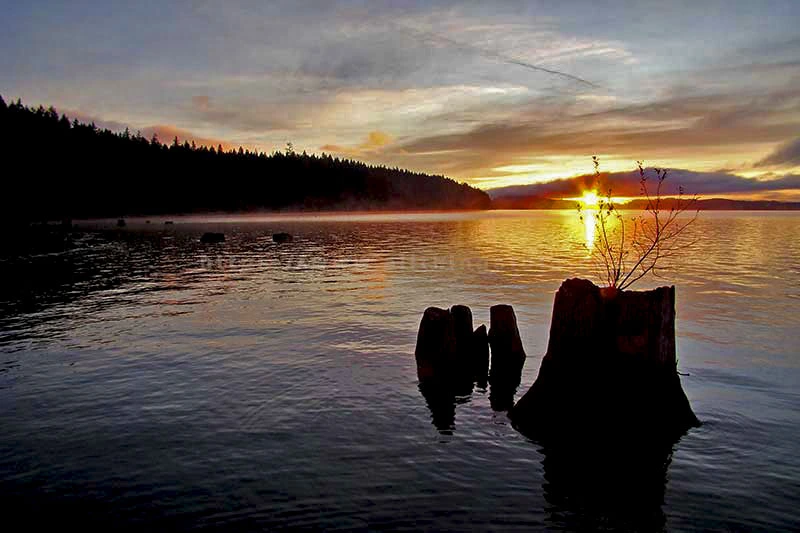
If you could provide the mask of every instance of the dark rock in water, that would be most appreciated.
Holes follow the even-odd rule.
[[[563,283],[555,297],[548,348],[535,383],[508,413],[514,425],[524,432],[540,438],[567,437],[577,432],[599,438],[628,434],[656,436],[673,439],[699,423],[681,386],[675,354],[675,287],[663,287],[648,291],[618,291],[602,290],[587,280],[571,279]]]
[[[455,367],[456,353],[455,321],[452,314],[448,310],[430,306],[424,313],[420,324],[415,351],[419,380],[434,378],[446,379],[451,376]]]
[[[150,220],[146,220],[145,223],[147,224],[151,224],[151,221]]]
[[[164,222],[164,225],[173,225],[174,223],[173,221],[169,220],[168,220]]]
[[[225,237],[224,233],[205,232],[200,239],[200,243],[219,243],[225,241]]]
[[[293,236],[288,233],[283,232],[279,233],[275,233],[272,237],[274,242],[279,243],[283,243],[290,242],[293,240]]]
[[[124,219],[120,218],[117,222],[117,227],[124,227],[126,226],[126,222]]]
[[[490,327],[488,335],[488,340],[491,347],[491,368],[489,378],[490,388],[490,402],[494,410],[507,410],[512,407],[514,395],[521,381],[521,375],[526,356],[521,340],[514,311],[510,305],[495,305],[490,308]]]

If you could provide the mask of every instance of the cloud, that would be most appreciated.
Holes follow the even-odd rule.
[[[382,149],[393,142],[393,137],[386,133],[381,131],[370,131],[363,143],[355,146],[343,146],[331,144],[327,144],[320,147],[320,151],[338,153],[354,156],[365,155]]]
[[[258,103],[247,100],[218,104],[205,94],[191,97],[191,105],[185,118],[189,123],[199,123],[206,127],[225,128],[240,132],[261,132],[291,128],[294,121],[293,112],[298,110],[298,103],[262,103]]]
[[[766,180],[747,178],[733,174],[721,172],[698,172],[682,169],[668,170],[668,176],[664,183],[663,194],[668,195],[676,195],[680,186],[688,195],[714,195],[796,190],[800,189],[800,175],[789,175],[774,179]],[[614,196],[635,197],[640,195],[640,176],[638,171],[602,173],[599,180],[592,174],[560,179],[547,182],[490,189],[488,193],[494,198],[523,196],[551,197],[555,198],[581,196],[584,190],[596,189],[602,191],[612,189]],[[652,169],[646,169],[651,184],[656,177]]]
[[[202,111],[206,111],[210,109],[210,103],[211,101],[209,96],[205,95],[192,96],[192,105],[198,110]]]
[[[476,115],[490,118],[463,131],[447,132],[409,139],[400,146],[407,155],[440,153],[442,162],[456,158],[462,162],[457,169],[459,174],[473,178],[504,175],[495,168],[555,155],[589,158],[592,154],[607,154],[630,161],[645,158],[650,161],[703,160],[717,161],[716,167],[747,167],[767,143],[781,142],[795,135],[800,127],[800,89],[789,87],[767,93],[733,92],[698,95],[678,93],[644,103],[630,104],[609,100],[603,109],[598,110],[594,102],[536,99],[508,108],[502,107],[484,112],[474,111]],[[451,123],[458,120],[458,115],[451,113],[448,118]]]
[[[800,137],[781,146],[762,160],[756,163],[756,167],[791,167],[800,166]]]
[[[399,24],[396,29],[409,35],[415,39],[448,45],[464,52],[476,54],[489,59],[539,72],[564,78],[592,88],[599,88],[596,84],[586,79],[564,71],[546,67],[532,63],[505,53],[459,41],[441,34],[420,30]],[[600,56],[608,51],[600,49],[594,52]]]
[[[113,9],[98,0],[92,0],[80,11],[53,2],[47,10],[22,6],[0,16],[2,90],[35,102],[82,110],[115,120],[95,122],[113,130],[145,128],[182,128],[179,136],[207,141],[226,139],[269,150],[290,140],[299,150],[319,147],[378,163],[443,174],[485,186],[526,182],[585,172],[592,153],[600,156],[607,171],[623,170],[638,158],[678,168],[794,172],[792,151],[767,155],[770,149],[798,136],[800,129],[800,43],[795,26],[800,4],[780,0],[768,6],[740,1],[735,9],[709,8],[696,2],[676,10],[666,3],[529,2],[518,0],[503,2],[295,2],[193,2],[190,6],[160,5],[156,18],[149,3],[129,3],[125,9]],[[370,132],[391,132],[392,139],[373,138]],[[597,90],[570,76],[602,86]]]

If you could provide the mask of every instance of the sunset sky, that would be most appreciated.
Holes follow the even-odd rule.
[[[0,21],[0,93],[7,100],[20,98],[29,105],[53,105],[61,112],[114,129],[131,128],[169,140],[176,135],[199,142],[272,151],[292,142],[297,151],[322,152],[450,176],[483,188],[546,182],[591,171],[591,155],[599,155],[604,171],[630,170],[636,160],[676,169],[703,194],[800,201],[800,1],[576,2],[238,2],[75,1],[5,3]]]

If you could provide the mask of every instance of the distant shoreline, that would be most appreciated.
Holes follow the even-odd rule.
[[[737,200],[721,198],[710,198],[708,199],[699,199],[693,209],[704,211],[795,211],[800,210],[800,202],[784,202],[772,200]],[[573,200],[554,199],[535,197],[502,197],[492,199],[492,209],[521,210],[576,209],[578,203]],[[645,200],[639,199],[634,199],[629,202],[619,204],[619,208],[623,210],[642,210],[645,206]],[[670,198],[664,198],[665,209],[669,208]]]

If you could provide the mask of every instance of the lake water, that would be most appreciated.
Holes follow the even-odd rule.
[[[366,530],[694,529],[787,530],[800,524],[800,214],[703,212],[693,229],[704,238],[663,282],[648,280],[640,288],[675,282],[677,289],[677,347],[683,386],[703,426],[686,433],[653,473],[641,473],[632,487],[623,487],[601,469],[571,468],[575,464],[605,464],[586,442],[584,458],[569,457],[541,447],[513,429],[504,412],[493,411],[484,388],[457,398],[454,419],[436,421],[418,387],[413,351],[421,313],[427,306],[471,305],[477,324],[487,323],[490,304],[513,304],[528,357],[517,398],[534,382],[547,341],[553,295],[564,278],[592,275],[582,242],[587,233],[573,212],[539,212],[180,219],[173,225],[132,220],[125,229],[80,237],[70,251],[44,255],[0,258],[0,505],[6,523],[95,526],[153,530],[347,529]],[[203,231],[224,231],[228,241],[211,246],[197,242]],[[273,244],[272,232],[292,232],[294,243]]]

